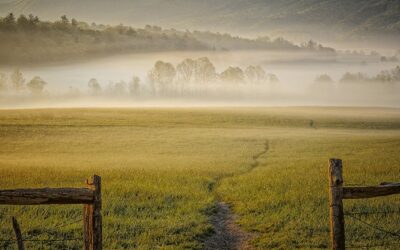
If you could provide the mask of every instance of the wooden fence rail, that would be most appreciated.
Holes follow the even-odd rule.
[[[387,183],[385,182],[378,186],[343,187],[342,164],[342,160],[338,159],[329,159],[329,196],[330,218],[330,228],[331,248],[335,250],[341,250],[345,249],[345,238],[343,202],[343,199],[360,199],[391,195],[396,194],[400,194],[400,183]]]
[[[94,197],[94,191],[88,188],[44,188],[42,189],[24,189],[4,190],[0,190],[0,204],[15,205],[29,205],[52,204],[88,204],[93,203]]]
[[[83,215],[83,230],[84,250],[102,250],[102,217],[101,210],[102,206],[101,191],[101,177],[96,175],[95,175],[86,181],[87,188],[51,188],[29,189],[20,189],[0,190],[0,205],[30,205],[53,204],[84,204]],[[18,240],[18,248],[23,250],[23,246]]]
[[[396,184],[382,184],[379,186],[375,186],[353,187],[344,187],[343,190],[343,199],[358,199],[371,198],[375,197],[391,195],[400,193],[400,183]]]

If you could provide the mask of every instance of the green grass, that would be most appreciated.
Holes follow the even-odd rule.
[[[203,240],[212,233],[209,217],[216,198],[228,202],[238,217],[238,224],[253,235],[251,242],[255,248],[324,248],[328,246],[327,163],[330,156],[344,159],[344,183],[357,183],[376,184],[382,181],[400,181],[400,110],[394,109],[322,108],[200,108],[158,109],[137,109],[59,109],[37,110],[0,110],[0,188],[67,186],[82,187],[87,177],[94,173],[102,175],[103,187],[104,244],[106,249],[138,248],[143,249],[201,249]],[[83,227],[79,221],[66,226],[61,224],[77,221],[82,212],[82,206],[0,206],[0,240],[13,237],[10,216],[14,216],[19,220],[24,236],[31,239],[79,238]],[[396,239],[369,228],[353,219],[346,217],[347,240],[359,245],[394,244]],[[345,201],[345,211],[391,211],[399,208],[400,196],[382,198],[356,201]],[[398,214],[362,216],[362,219],[393,231],[399,230],[400,222]],[[54,243],[43,248],[63,248],[81,249],[82,240]],[[254,156],[262,151],[267,140],[270,150],[259,158],[260,165],[250,171]],[[0,242],[0,248],[15,248],[16,243]],[[27,242],[28,247],[36,248],[42,246],[37,242]]]

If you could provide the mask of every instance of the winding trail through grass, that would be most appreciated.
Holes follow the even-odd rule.
[[[205,242],[205,249],[208,250],[222,249],[226,250],[241,249],[252,249],[247,243],[250,238],[251,238],[251,234],[244,232],[235,222],[237,216],[233,214],[231,210],[230,205],[224,202],[219,198],[217,198],[215,203],[214,212],[210,219],[210,221],[213,226],[214,234],[208,238]],[[216,179],[216,182],[211,185],[210,192],[215,191],[216,188],[223,179],[247,174],[257,168],[260,164],[259,158],[267,154],[269,147],[269,142],[267,139],[264,144],[264,150],[252,156],[253,161],[250,166],[247,170],[239,174],[235,175],[228,175],[224,177]]]

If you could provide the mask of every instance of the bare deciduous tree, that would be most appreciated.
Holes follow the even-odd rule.
[[[263,68],[259,66],[248,66],[246,70],[245,69],[245,74],[249,83],[261,84],[267,82],[267,75]]]
[[[27,87],[32,94],[38,95],[42,94],[44,89],[45,85],[47,85],[47,82],[46,82],[41,78],[37,76],[36,76],[30,80],[27,84]]]
[[[198,59],[195,61],[195,81],[198,83],[208,83],[213,81],[216,77],[216,71],[214,66],[207,57],[203,57]]]
[[[228,67],[227,69],[220,74],[220,77],[221,81],[228,83],[240,84],[245,83],[245,79],[243,70],[241,68],[237,67]]]
[[[133,77],[131,82],[129,84],[129,91],[131,95],[136,96],[140,96],[140,78],[135,76],[136,77]]]
[[[23,90],[24,88],[25,79],[24,79],[23,75],[19,69],[16,69],[11,75],[11,86],[14,91],[19,92]]]
[[[192,81],[195,71],[196,62],[192,59],[185,59],[185,60],[178,64],[176,68],[178,80],[183,82],[185,83],[189,83]]]
[[[89,90],[92,95],[96,96],[101,94],[102,90],[101,86],[97,80],[98,79],[93,78],[89,80],[88,84]]]
[[[148,73],[148,77],[149,79],[151,84],[164,95],[167,94],[168,90],[171,89],[173,81],[176,75],[176,71],[174,67],[171,63],[161,61],[157,61],[154,66],[152,70]]]

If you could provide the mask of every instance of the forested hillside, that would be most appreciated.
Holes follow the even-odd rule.
[[[250,39],[218,33],[194,31],[180,31],[173,29],[164,29],[160,27],[147,25],[143,28],[135,28],[121,24],[113,26],[93,23],[89,24],[63,15],[59,20],[53,22],[41,21],[39,17],[32,15],[21,15],[17,18],[11,13],[0,19],[0,64],[14,64],[55,61],[85,58],[92,56],[99,56],[107,54],[115,54],[129,52],[180,51],[191,50],[252,50],[256,49],[269,50],[303,50],[324,53],[334,53],[334,50],[310,41],[301,45],[296,45],[282,38],[271,39],[267,37],[262,37],[255,39]]]
[[[122,23],[141,27],[148,24],[181,29],[195,29],[230,32],[244,34],[256,34],[260,33],[282,35],[291,39],[295,37],[305,39],[315,38],[321,41],[357,39],[366,40],[375,40],[385,36],[385,38],[398,39],[400,32],[400,1],[386,0],[354,0],[350,1],[342,0],[168,0],[119,0],[118,4],[104,0],[68,0],[9,0],[0,4],[0,14],[4,15],[12,11],[17,14],[24,13],[35,13],[47,18],[55,19],[64,14],[86,20],[96,20],[106,23]]]

